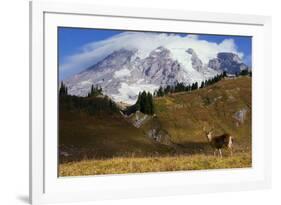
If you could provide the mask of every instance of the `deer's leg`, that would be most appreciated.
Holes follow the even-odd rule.
[[[215,149],[214,152],[214,158],[216,155],[217,149]]]
[[[222,158],[222,153],[221,149],[219,149],[219,153],[221,158]]]

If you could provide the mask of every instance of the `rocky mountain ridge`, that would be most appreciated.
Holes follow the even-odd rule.
[[[132,50],[122,49],[114,51],[107,56],[102,60],[70,78],[64,81],[68,88],[69,94],[80,96],[86,96],[92,84],[93,85],[102,87],[104,93],[117,102],[132,104],[136,101],[138,93],[144,90],[148,91],[152,93],[161,86],[174,85],[179,82],[182,82],[187,85],[196,82],[200,83],[205,80],[213,77],[225,71],[226,72],[232,74],[249,68],[242,61],[237,54],[224,52],[218,53],[216,58],[208,60],[210,62],[204,64],[194,49],[190,48],[186,49],[184,58],[186,63],[180,63],[174,56],[174,51],[168,49],[162,46],[160,46],[151,51],[147,57],[143,58],[139,57],[137,49]]]

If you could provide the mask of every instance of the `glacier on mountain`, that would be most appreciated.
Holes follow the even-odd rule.
[[[161,86],[174,85],[180,81],[187,85],[196,82],[200,83],[205,80],[209,79],[222,72],[236,73],[248,68],[241,59],[242,54],[232,49],[229,42],[224,42],[225,50],[217,46],[212,44],[213,49],[213,53],[209,51],[204,51],[204,42],[199,45],[195,44],[196,39],[189,38],[184,45],[179,36],[172,36],[174,41],[168,41],[167,35],[159,34],[149,34],[142,34],[144,44],[149,42],[153,45],[142,45],[142,42],[134,43],[133,46],[125,43],[123,47],[118,47],[114,50],[110,50],[106,55],[98,61],[93,61],[94,63],[86,69],[82,69],[82,71],[64,80],[65,83],[68,87],[69,95],[86,96],[89,91],[92,84],[98,86],[102,87],[104,93],[110,97],[115,101],[130,104],[135,103],[139,92],[145,90],[152,93]],[[154,39],[158,42],[150,41]],[[164,45],[159,45],[160,41]],[[135,35],[133,32],[131,35]]]

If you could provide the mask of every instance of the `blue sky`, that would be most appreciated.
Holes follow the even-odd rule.
[[[107,30],[95,29],[66,28],[62,27],[64,28],[59,28],[58,32],[59,52],[59,59],[62,59],[76,52],[79,52],[79,50],[82,46],[86,44],[103,40],[111,37],[118,34],[122,33],[122,31]]]
[[[68,62],[71,57],[82,52],[85,52],[85,45],[99,42],[105,40],[109,39],[117,35],[124,33],[124,31],[116,30],[89,29],[85,28],[71,28],[59,27],[58,32],[58,41],[59,63],[59,74],[60,74],[59,78],[62,79],[66,78],[82,70],[77,69],[77,71],[74,69],[75,65],[72,65],[72,69],[62,69],[64,64],[71,64]],[[237,36],[210,35],[200,34],[196,34],[199,40],[204,40],[209,42],[220,43],[227,39],[233,39],[236,47],[237,51],[244,53],[244,62],[251,66],[252,44],[251,37]],[[183,37],[190,34],[181,34],[175,33],[175,34]]]

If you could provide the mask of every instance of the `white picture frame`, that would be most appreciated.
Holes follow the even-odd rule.
[[[271,187],[271,18],[263,16],[245,15],[218,13],[198,12],[151,9],[109,7],[85,4],[42,2],[30,2],[30,121],[30,203],[39,204],[54,202],[68,202],[139,197],[173,195],[225,191],[235,191],[266,188]],[[188,171],[140,174],[110,175],[82,177],[69,177],[61,179],[57,175],[57,152],[56,148],[57,130],[56,124],[57,116],[56,110],[57,96],[57,57],[56,52],[57,40],[55,29],[59,26],[102,27],[119,29],[138,30],[149,30],[166,31],[219,34],[248,35],[253,36],[253,65],[256,69],[253,73],[253,167],[245,169],[215,170],[203,171]]]

